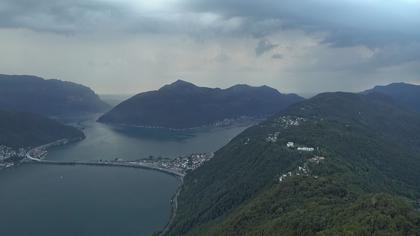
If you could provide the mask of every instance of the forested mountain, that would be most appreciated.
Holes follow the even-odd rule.
[[[216,153],[214,158],[201,167],[186,176],[178,200],[178,209],[174,222],[171,226],[168,235],[384,235],[420,235],[420,215],[418,211],[420,194],[420,114],[404,108],[387,96],[379,94],[324,93],[305,101],[291,106],[287,110],[256,126],[249,128]]]
[[[75,83],[57,80],[45,80],[36,76],[18,75],[0,75],[0,110],[6,110],[36,113],[48,116],[67,115],[73,115],[83,113],[93,113],[102,112],[110,107],[100,100],[98,96],[89,88]]]
[[[156,91],[152,91],[139,94],[125,101],[117,106],[99,119],[100,122],[122,124],[146,126],[153,126],[169,128],[191,128],[210,124],[227,119],[235,119],[242,116],[257,117],[262,117],[279,112],[294,103],[304,99],[294,94],[287,95],[279,93],[277,90],[266,86],[258,87],[253,87],[245,85],[237,85],[227,89],[218,89],[199,87],[187,82],[179,80],[172,84],[167,85]]]
[[[0,111],[0,145],[3,145],[14,148],[27,147],[31,147],[46,144],[57,140],[67,138],[65,139],[72,140],[84,138],[83,132],[75,128],[61,124],[56,121],[35,114],[6,111]]]
[[[393,98],[397,102],[401,105],[414,110],[420,112],[420,86],[406,83],[394,83],[384,86],[377,86],[372,89],[362,92],[366,94],[371,93],[381,93],[389,96]]]

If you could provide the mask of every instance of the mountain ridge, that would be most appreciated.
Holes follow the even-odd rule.
[[[98,121],[104,123],[134,125],[170,128],[193,128],[212,124],[227,119],[236,119],[243,116],[254,117],[265,117],[280,111],[290,105],[304,99],[294,94],[282,94],[276,90],[266,86],[256,87],[245,85],[237,85],[226,89],[214,88],[200,87],[188,82],[181,80],[175,82],[164,86],[158,90],[141,93],[134,96],[118,105],[98,119]]]
[[[420,85],[418,85],[402,82],[393,83],[386,85],[375,86],[374,88],[367,90],[363,91],[362,94],[377,93],[381,93],[387,95],[393,99],[402,106],[420,112]]]
[[[413,207],[420,194],[420,152],[420,114],[399,106],[390,98],[381,94],[325,93],[291,106],[284,111],[261,123],[246,130],[217,152],[214,158],[186,176],[178,200],[178,212],[168,235],[308,235],[377,234],[386,232],[396,235],[420,234],[420,215]],[[296,147],[313,147],[314,151],[299,151]],[[292,141],[295,146],[291,148],[285,144]]]
[[[22,148],[38,146],[62,139],[75,140],[81,139],[85,137],[83,132],[73,127],[62,124],[54,120],[35,114],[31,113],[8,111],[4,111],[0,110],[0,145],[4,145],[13,148]]]
[[[54,79],[46,80],[40,77],[28,75],[10,75],[0,74],[0,92],[2,96],[0,99],[0,109],[5,110],[36,113],[49,116],[57,116],[70,114],[87,113],[95,113],[104,111],[109,108],[109,105],[105,104],[92,89],[76,83]]]

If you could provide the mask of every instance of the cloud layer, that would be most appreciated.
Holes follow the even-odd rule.
[[[420,60],[420,0],[304,0],[300,1],[290,0],[158,0],[152,1],[118,0],[4,0],[0,2],[0,52],[9,58],[0,62],[1,73],[21,74],[25,73],[70,80],[86,84],[104,93],[133,93],[155,88],[180,77],[204,85],[225,87],[235,83],[268,84],[283,91],[312,93],[330,90],[356,90],[371,86],[395,81],[420,82],[418,76]]]

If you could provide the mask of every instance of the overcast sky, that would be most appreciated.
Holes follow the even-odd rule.
[[[269,85],[283,92],[294,92],[304,94],[338,90],[349,91],[359,91],[376,85],[402,81],[420,84],[420,0],[210,0],[0,0],[0,74],[28,74],[77,82],[91,87],[100,94],[131,94],[158,88],[162,85],[182,79],[204,86],[225,88],[238,83],[254,85]]]

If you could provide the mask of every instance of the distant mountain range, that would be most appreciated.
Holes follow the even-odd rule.
[[[420,231],[420,212],[415,209],[420,207],[420,114],[403,107],[393,99],[383,94],[375,93],[365,95],[346,93],[325,93],[291,106],[283,112],[245,131],[216,153],[214,158],[186,176],[178,200],[178,208],[175,219],[167,235],[383,235],[418,235]]]
[[[0,111],[0,145],[3,145],[14,148],[31,147],[42,145],[62,139],[74,140],[83,138],[84,136],[83,132],[75,128],[61,124],[54,120],[30,113],[26,113],[6,111]]]
[[[89,88],[79,84],[52,79],[53,80],[45,80],[36,76],[18,75],[0,75],[0,110],[6,110],[37,113],[48,116],[73,115],[83,113],[94,113],[103,112],[109,108],[109,105],[100,100],[98,96]]]
[[[238,85],[225,89],[199,87],[185,81],[179,80],[169,85],[167,85],[156,91],[152,91],[139,94],[125,101],[118,105],[109,112],[99,118],[98,122],[118,124],[172,128],[192,128],[211,124],[226,119],[235,119],[242,116],[255,117],[265,117],[281,111],[290,105],[305,99],[293,94],[282,94],[276,90],[267,86],[257,87],[253,87],[245,85]]]
[[[414,110],[420,112],[420,86],[406,83],[394,83],[384,86],[377,86],[372,89],[364,91],[363,94],[374,93],[381,93],[389,96],[393,98],[397,102],[401,105]]]

